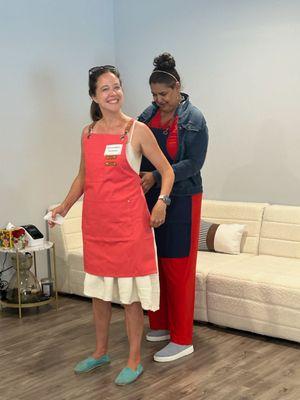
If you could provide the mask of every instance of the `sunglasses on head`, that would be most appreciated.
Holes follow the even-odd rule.
[[[95,73],[103,71],[115,71],[113,72],[117,71],[116,67],[112,65],[104,65],[102,66],[98,66],[94,67],[89,70],[89,76],[90,76]]]

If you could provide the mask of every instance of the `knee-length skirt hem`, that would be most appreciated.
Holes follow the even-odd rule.
[[[157,311],[159,307],[160,290],[159,285],[159,277],[158,273],[144,276],[132,277],[108,277],[98,276],[86,273],[84,283],[84,294],[89,297],[96,298],[120,304],[131,304],[135,302],[140,302],[142,307],[144,310]]]

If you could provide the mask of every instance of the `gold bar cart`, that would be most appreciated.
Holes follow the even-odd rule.
[[[54,302],[55,304],[56,310],[58,310],[58,298],[57,285],[56,262],[55,247],[55,243],[46,240],[43,244],[35,246],[28,246],[21,250],[14,248],[4,248],[0,247],[0,252],[5,253],[12,253],[16,254],[16,262],[18,294],[18,303],[14,303],[4,300],[0,300],[1,311],[3,307],[14,308],[18,308],[19,314],[19,318],[22,318],[22,308],[27,308],[38,307]],[[53,278],[53,295],[48,298],[48,299],[32,303],[21,303],[20,280],[20,261],[19,257],[20,253],[24,253],[28,252],[33,254],[34,275],[37,277],[37,271],[36,252],[41,251],[48,251],[46,250],[52,251],[52,263],[50,258],[50,271]]]

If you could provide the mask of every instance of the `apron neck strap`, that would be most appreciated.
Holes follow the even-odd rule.
[[[134,120],[133,118],[129,120],[125,128],[125,130],[123,134],[122,133],[121,138],[123,141],[125,137],[129,135],[128,134],[130,131],[134,122]],[[89,125],[88,130],[88,138],[89,138],[91,134],[93,129],[95,126],[97,122],[98,121],[94,121]]]
[[[97,121],[93,121],[89,126],[88,129],[88,133],[87,137],[89,138],[95,125],[96,125]]]
[[[130,119],[127,124],[125,128],[125,130],[123,134],[122,134],[120,138],[122,139],[120,140],[125,140],[123,139],[127,136],[128,138],[128,134],[134,122],[134,119]]]

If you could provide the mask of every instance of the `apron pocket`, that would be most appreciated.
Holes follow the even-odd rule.
[[[126,201],[95,202],[89,201],[85,201],[85,209],[83,221],[84,233],[102,241],[127,241],[131,239],[133,232],[133,224],[130,211],[130,203]]]

